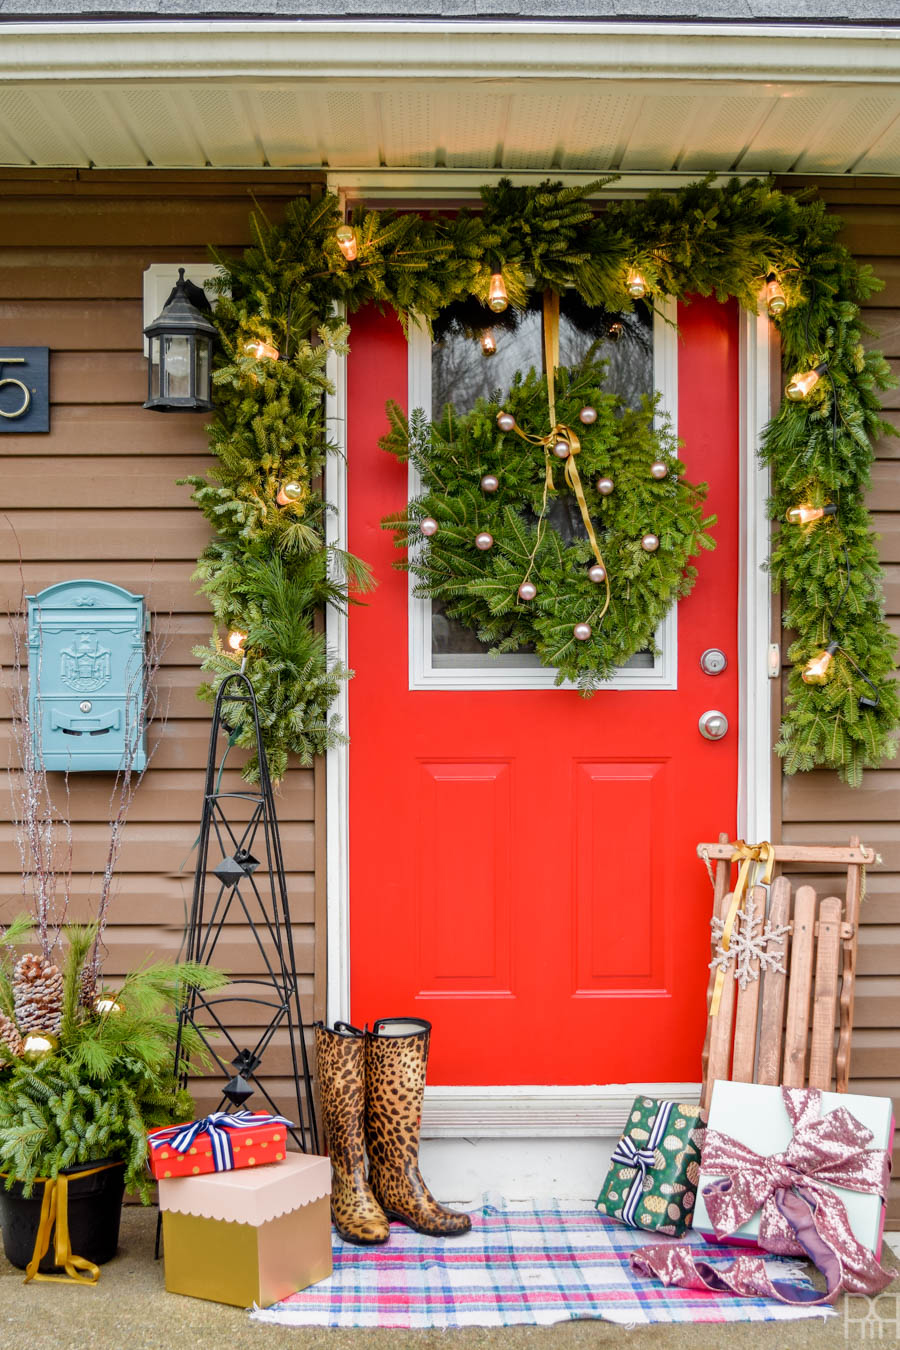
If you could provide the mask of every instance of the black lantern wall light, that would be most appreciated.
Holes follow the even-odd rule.
[[[185,278],[184,268],[179,268],[179,278],[159,316],[144,329],[149,345],[148,398],[143,407],[158,411],[210,411],[212,407],[212,344],[218,333],[209,318],[211,306],[203,290]]]

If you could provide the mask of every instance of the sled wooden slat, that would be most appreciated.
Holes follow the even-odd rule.
[[[725,977],[717,1016],[709,1021],[710,1030],[708,1072],[710,1084],[718,1078],[728,1077],[731,1057],[736,982],[734,978],[734,959],[732,958],[725,968]],[[732,896],[730,892],[723,898],[723,915],[731,902]],[[713,980],[710,987],[710,1001],[715,975],[713,970]]]
[[[850,846],[833,846],[774,844],[776,864],[796,862],[843,866],[873,866],[876,860],[874,851],[852,841]],[[715,844],[709,843],[697,845],[698,856],[702,857],[705,850],[711,861],[730,861],[734,843],[721,841]]]
[[[714,887],[713,914],[720,918],[724,917],[727,902],[730,868],[726,862],[720,861],[715,868]],[[704,1087],[701,1102],[704,1107],[708,1105],[706,1098],[708,1090],[707,1085],[715,1081],[709,1070],[709,1064],[711,1044],[712,1022],[708,1016],[702,1055],[702,1080]],[[715,972],[711,971],[708,983],[707,998],[707,1009],[709,1013],[715,979]],[[727,834],[723,833],[719,837],[719,846],[726,846],[728,838]]]
[[[759,961],[755,960],[750,963],[750,978],[745,988],[738,988],[731,1075],[732,1081],[753,1082],[756,1055],[757,1033],[760,988]],[[754,886],[750,892],[750,897],[755,902],[756,914],[765,915],[766,892],[763,886]]]
[[[820,904],[816,953],[815,981],[808,1079],[808,1086],[830,1091],[834,1065],[835,1024],[838,999],[838,979],[840,955],[840,931],[842,908],[841,900],[834,896],[823,899]]]
[[[848,1091],[860,906],[863,893],[863,869],[876,861],[874,853],[852,835],[847,846],[774,845],[776,869],[786,863],[841,868],[846,870],[846,896],[829,895],[820,900],[812,885],[799,886],[792,904],[791,880],[778,874],[772,883],[766,912],[764,887],[752,886],[758,914],[765,912],[771,927],[790,925],[783,941],[771,940],[766,951],[786,967],[786,973],[764,970],[739,992],[730,961],[717,1018],[709,1018],[704,1048],[702,1106],[707,1109],[713,1083],[718,1078]],[[722,834],[716,843],[698,844],[697,854],[714,869],[714,914],[723,918],[731,899],[732,857],[735,845]],[[708,1009],[715,979],[712,971],[708,989]],[[831,877],[826,884],[830,890],[837,880]]]
[[[859,924],[859,911],[862,895],[863,872],[861,867],[853,866],[848,869],[848,876],[844,916],[845,922],[849,925],[850,933],[842,940],[842,968],[840,998],[840,1020],[838,1044],[836,1059],[836,1091],[845,1092],[849,1088],[851,1041],[855,995],[855,981]],[[860,846],[860,842],[856,836],[851,836],[851,843]]]
[[[814,933],[816,909],[816,893],[812,887],[802,885],[795,895],[793,927],[791,942],[788,996],[782,1081],[786,1087],[804,1087],[809,1036],[809,1022],[814,952]]]
[[[763,975],[763,1004],[759,1035],[759,1049],[755,1082],[776,1086],[780,1082],[785,1001],[787,976],[785,972],[770,970]],[[772,887],[769,918],[772,927],[789,923],[792,887],[789,880],[783,876],[775,879]],[[787,967],[788,944],[771,941],[767,944],[767,954],[782,956],[780,964]]]

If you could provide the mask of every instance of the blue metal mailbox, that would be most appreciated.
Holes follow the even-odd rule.
[[[143,598],[105,581],[80,580],[58,583],[28,598],[29,706],[36,755],[46,769],[64,771],[118,771],[130,756],[132,769],[139,772],[146,764],[146,728],[138,723],[144,706],[144,635],[146,623]]]

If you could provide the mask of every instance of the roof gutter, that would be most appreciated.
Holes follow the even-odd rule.
[[[379,21],[168,21],[0,23],[0,82],[114,81],[316,81],[351,78],[385,84],[419,80],[507,80],[511,78],[608,81],[662,81],[709,80],[773,84],[900,85],[900,28],[844,25],[764,25],[582,22],[452,21],[439,25],[415,20]]]

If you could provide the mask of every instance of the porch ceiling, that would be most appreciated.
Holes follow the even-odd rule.
[[[195,24],[6,25],[0,31],[0,163],[12,166],[95,166],[103,168],[290,168],[343,170],[414,169],[663,173],[900,174],[900,29],[772,28],[704,25],[492,23],[479,25],[275,23]]]

